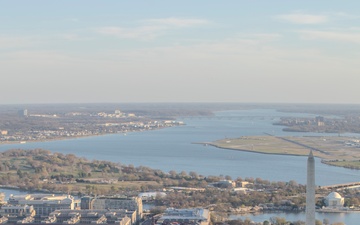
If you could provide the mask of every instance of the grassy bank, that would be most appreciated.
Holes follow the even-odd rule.
[[[233,139],[223,139],[208,143],[206,143],[219,148],[268,154],[295,155],[304,156],[308,155],[310,150],[312,150],[315,156],[325,160],[326,164],[333,165],[349,168],[360,169],[360,153],[359,148],[356,144],[357,140],[352,137],[336,137],[338,136],[326,137],[287,137],[265,136],[245,136]]]

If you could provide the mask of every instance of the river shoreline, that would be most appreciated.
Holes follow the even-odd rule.
[[[273,155],[292,156],[297,156],[306,157],[306,155],[305,154],[301,155],[302,154],[284,153],[273,153],[265,152],[257,150],[251,150],[234,148],[222,147],[215,144],[211,142],[195,142],[191,144],[196,144],[201,145],[214,147],[220,149],[235,151],[239,151],[252,153],[268,155]],[[359,168],[353,168],[346,166],[342,166],[336,165],[329,163],[329,161],[320,157],[314,156],[317,158],[321,159],[321,163],[325,164],[326,165],[337,167],[354,170],[360,170]]]
[[[210,146],[221,149],[236,151],[240,151],[254,153],[268,155],[274,155],[291,156],[300,156],[305,157],[306,155],[295,154],[283,153],[271,153],[259,151],[254,150],[238,149],[233,148],[221,147],[213,143],[209,142],[195,142],[191,144],[197,144],[206,146]]]
[[[57,141],[69,140],[73,140],[85,138],[92,137],[102,136],[114,134],[121,134],[119,133],[109,133],[107,134],[102,134],[90,135],[74,137],[59,137],[51,139],[42,140],[38,140],[22,141],[14,141],[0,142],[0,145],[9,145],[18,144],[35,143],[41,143]]]
[[[110,135],[119,135],[123,134],[125,137],[127,134],[128,133],[132,133],[143,132],[152,131],[169,128],[171,127],[161,127],[161,128],[145,130],[131,131],[122,132],[112,133],[96,134],[79,136],[75,137],[58,137],[50,139],[43,140],[39,140],[21,141],[12,141],[0,142],[0,146],[3,145],[26,144],[29,143],[42,143],[58,141],[74,140],[79,139],[89,138],[94,137],[98,137]]]

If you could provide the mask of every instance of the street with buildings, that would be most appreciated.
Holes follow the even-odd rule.
[[[27,224],[31,225],[40,224],[106,224],[129,225],[138,225],[141,223],[144,225],[163,224],[161,225],[176,224],[199,225],[208,225],[210,222],[210,214],[209,210],[201,208],[181,209],[168,208],[163,214],[144,220],[142,199],[139,197],[130,197],[114,195],[112,196],[99,196],[95,197],[87,196],[77,199],[70,195],[40,194],[27,194],[23,195],[11,195],[7,202],[3,202],[0,209],[0,224]]]
[[[23,195],[11,195],[7,201],[1,205],[0,212],[1,218],[0,223],[5,224],[53,224],[105,224],[134,225],[139,224],[143,217],[142,200],[137,197],[115,196],[105,196],[93,197],[87,196],[77,199],[70,195],[40,194],[27,194]]]

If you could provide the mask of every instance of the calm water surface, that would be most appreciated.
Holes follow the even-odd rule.
[[[231,111],[219,112],[213,117],[178,118],[188,125],[153,131],[128,133],[127,135],[118,134],[59,141],[6,145],[0,145],[0,151],[16,148],[28,149],[41,148],[66,154],[71,153],[91,159],[106,160],[139,166],[146,166],[167,171],[173,170],[180,171],[193,171],[205,175],[229,175],[233,178],[258,177],[273,181],[285,181],[294,180],[305,185],[306,177],[306,157],[261,154],[220,149],[208,146],[193,144],[195,142],[207,142],[225,138],[232,138],[249,135],[264,135],[265,132],[281,136],[324,135],[328,136],[332,134],[282,132],[282,126],[273,126],[273,122],[278,121],[280,117],[291,116],[308,116],[313,117],[317,115],[286,113],[278,112],[274,110],[244,110],[242,111]],[[359,181],[359,171],[323,165],[318,158],[316,164],[316,185],[325,185],[349,182]],[[317,214],[317,219],[327,218],[332,222],[344,222],[351,225],[359,224],[360,214],[356,213],[346,214],[339,213],[337,214]],[[304,213],[269,213],[271,214],[246,215],[255,221],[263,221],[273,216],[284,217],[291,221],[298,220],[305,220]],[[353,136],[357,134],[347,134]]]
[[[178,171],[193,171],[205,175],[229,175],[233,178],[258,177],[273,181],[285,181],[294,180],[300,183],[305,183],[306,177],[306,157],[261,154],[220,149],[192,143],[212,141],[226,137],[231,138],[247,135],[264,135],[264,131],[276,135],[322,135],[319,134],[283,132],[281,126],[275,126],[271,124],[284,116],[306,116],[306,114],[298,114],[278,112],[274,110],[262,110],[229,111],[219,112],[213,117],[178,118],[188,125],[152,131],[128,133],[127,135],[118,134],[58,141],[5,145],[0,145],[0,152],[13,148],[20,148],[27,149],[42,148],[61,153],[71,153],[91,159],[108,160],[125,164],[132,164],[136,166],[146,166],[167,171],[173,170]],[[316,185],[325,185],[349,182],[359,181],[359,171],[323,165],[317,158],[316,163]],[[307,115],[313,117],[317,115]]]

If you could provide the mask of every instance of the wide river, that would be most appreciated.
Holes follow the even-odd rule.
[[[179,171],[193,171],[203,175],[229,175],[234,179],[238,177],[246,178],[247,177],[260,178],[273,181],[287,181],[294,180],[300,183],[304,184],[306,180],[306,157],[262,154],[228,150],[193,143],[198,142],[207,142],[225,138],[230,138],[251,135],[264,135],[264,132],[280,135],[330,135],[328,134],[319,134],[283,132],[281,126],[273,126],[274,122],[285,116],[317,116],[315,115],[286,113],[262,109],[260,110],[225,111],[216,113],[215,117],[201,117],[179,118],[187,125],[151,131],[127,133],[127,135],[117,134],[82,138],[66,140],[20,144],[0,145],[0,151],[16,148],[29,149],[41,148],[66,154],[71,153],[91,159],[106,160],[137,166],[141,165],[163,170],[167,172],[171,170]],[[323,164],[317,158],[316,163],[316,185],[326,185],[359,181],[359,171],[330,166]]]
[[[274,126],[273,123],[282,117],[291,116],[308,116],[313,117],[317,115],[286,113],[270,109],[258,109],[256,110],[226,111],[218,112],[212,117],[198,117],[178,118],[187,125],[151,131],[128,133],[127,135],[119,134],[99,136],[67,140],[18,144],[0,145],[0,151],[16,148],[29,149],[41,148],[66,154],[71,153],[91,159],[106,160],[139,166],[146,166],[167,171],[173,170],[178,171],[193,171],[203,175],[229,175],[234,179],[238,177],[246,178],[247,177],[260,178],[273,181],[288,181],[293,180],[305,185],[306,177],[306,157],[262,154],[221,149],[192,143],[197,142],[207,142],[225,138],[232,138],[250,135],[264,135],[265,132],[280,136],[324,135],[328,136],[333,134],[283,132],[281,126]],[[326,185],[359,181],[360,175],[359,171],[330,166],[322,164],[319,159],[316,159],[316,185]],[[336,214],[337,221],[342,221],[348,224],[358,224],[350,221],[360,221],[360,214]],[[347,134],[351,136],[360,136],[355,134]],[[304,221],[302,214],[298,214]],[[254,218],[262,219],[262,218],[250,216]]]

